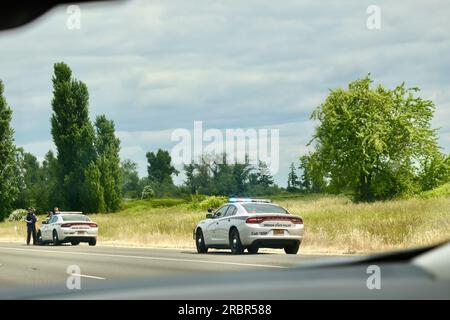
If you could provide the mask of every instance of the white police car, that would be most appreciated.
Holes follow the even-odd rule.
[[[86,242],[91,246],[95,246],[97,242],[98,231],[98,227],[97,223],[93,222],[88,216],[84,215],[80,212],[62,212],[58,214],[55,214],[50,218],[43,222],[37,235],[39,244],[53,243],[55,245],[59,245],[63,243],[70,243],[73,245],[77,245],[81,242]]]
[[[304,227],[302,218],[291,214],[287,210],[276,204],[272,204],[270,200],[262,199],[240,198],[230,198],[228,203],[224,205],[213,213],[211,209],[206,216],[208,218],[199,222],[192,233],[195,240],[198,253],[207,253],[209,248],[222,249],[231,249],[233,254],[242,254],[246,248],[249,253],[256,254],[260,248],[283,248],[287,254],[297,254],[303,237]]]

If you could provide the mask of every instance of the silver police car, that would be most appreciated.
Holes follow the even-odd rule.
[[[246,248],[249,253],[256,254],[260,248],[276,248],[283,249],[288,254],[297,254],[303,237],[304,227],[303,221],[301,217],[290,214],[287,210],[276,204],[272,204],[270,200],[262,199],[238,198],[230,198],[228,203],[224,205],[214,212],[210,209],[206,217],[208,219],[200,221],[194,229],[193,236],[195,240],[198,253],[207,253],[209,248],[220,249],[231,249],[232,254],[242,254]]]

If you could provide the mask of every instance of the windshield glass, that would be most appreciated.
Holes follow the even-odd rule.
[[[63,221],[91,221],[88,216],[83,215],[75,214],[73,215],[66,215],[62,216]]]
[[[315,261],[365,255],[428,246],[450,240],[450,1],[368,1],[236,0],[192,1],[178,0],[150,1],[146,0],[62,1],[34,1],[27,14],[26,5],[0,7],[0,300],[19,287],[54,285],[74,294],[66,286],[68,273],[80,274],[81,288],[76,297],[91,297],[89,288],[119,281],[165,277],[176,279],[201,278],[194,291],[207,284],[209,294],[202,296],[157,286],[147,298],[210,299],[214,292],[230,296],[243,293],[257,301],[287,293],[314,292],[292,284],[290,274],[285,287],[264,281],[245,284],[246,273],[275,272]],[[232,275],[239,283],[222,290],[202,278],[221,271]],[[390,298],[388,273],[380,264],[384,295],[371,298]],[[363,269],[358,275],[377,281],[375,269]],[[45,11],[50,3],[61,3],[33,20],[30,14]],[[8,29],[20,21],[33,21],[20,27]],[[325,276],[321,286],[336,284]],[[41,299],[45,290],[37,290],[37,296],[24,296]],[[263,299],[246,290],[255,287]],[[366,288],[366,279],[362,279],[357,288]],[[415,290],[405,287],[404,298]],[[24,245],[49,245],[38,249]],[[73,264],[82,270],[67,271]]]
[[[242,205],[246,210],[249,213],[275,213],[288,214],[288,212],[283,208],[279,206],[270,204],[249,203],[247,204],[242,204]]]

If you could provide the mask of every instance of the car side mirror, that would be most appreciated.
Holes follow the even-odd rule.
[[[211,207],[207,209],[208,213],[213,213],[213,207],[212,209]]]
[[[206,213],[206,218],[208,219],[212,219],[213,218],[213,214],[212,213],[208,213],[207,215]]]
[[[47,221],[43,221],[42,224],[47,224],[48,222]]]

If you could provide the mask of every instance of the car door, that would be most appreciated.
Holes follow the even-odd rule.
[[[216,230],[219,225],[219,222],[222,217],[224,217],[229,206],[230,205],[224,205],[215,212],[212,220],[208,221],[208,225],[206,227],[206,239],[205,240],[208,245],[215,245],[219,243],[216,233]]]
[[[57,217],[53,216],[48,220],[47,224],[45,224],[41,225],[41,232],[42,238],[44,241],[48,241],[52,240],[51,225],[54,220]]]
[[[55,224],[58,220],[58,216],[56,215],[55,214],[52,218],[52,219],[48,227],[48,233],[47,235],[49,239],[53,240],[53,231],[55,228]]]
[[[44,223],[45,221],[42,222],[39,228],[39,232],[40,230],[42,240],[46,241],[45,234],[46,230],[48,221],[50,220],[48,218],[47,223]]]
[[[237,210],[236,206],[233,205],[229,205],[226,212],[224,216],[219,219],[218,219],[216,227],[216,236],[218,244],[223,245],[228,245],[229,243],[229,235],[228,235],[232,222],[231,220],[232,216],[236,214]]]

